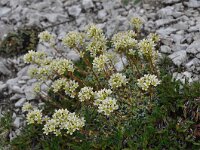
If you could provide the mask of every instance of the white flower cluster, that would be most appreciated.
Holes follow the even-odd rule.
[[[108,81],[110,86],[111,86],[112,89],[114,89],[122,86],[127,84],[128,82],[125,75],[123,75],[120,73],[116,73],[111,76],[109,81]]]
[[[80,101],[83,102],[87,100],[90,100],[94,95],[93,88],[91,87],[83,87],[80,91],[78,95]]]
[[[38,36],[39,37],[41,42],[51,42],[54,38],[54,36],[47,31],[45,31],[41,32]]]
[[[78,87],[79,86],[78,83],[73,80],[71,80],[67,81],[66,79],[62,78],[60,78],[53,82],[52,87],[52,88],[55,93],[61,90],[64,90],[66,94],[67,95],[71,97],[72,98],[74,98],[76,94],[76,90]]]
[[[28,112],[27,116],[26,117],[27,123],[30,124],[36,124],[34,123],[38,124],[41,124],[42,122],[42,114],[41,110],[35,109],[33,110]]]
[[[155,49],[155,45],[154,41],[153,41],[150,39],[144,39],[140,41],[138,45],[139,45],[139,48],[144,55],[147,56],[152,56],[153,52],[154,54]]]
[[[60,75],[63,75],[67,72],[65,71],[74,72],[74,65],[72,61],[71,60],[63,59],[56,59],[55,61],[54,59],[50,65],[50,68]]]
[[[119,106],[117,104],[117,100],[114,98],[110,97],[110,96],[112,93],[113,92],[109,89],[102,89],[102,90],[95,92],[95,98],[94,105],[98,107],[98,111],[99,113],[103,113],[104,115],[109,116],[113,111],[118,109]]]
[[[106,44],[107,42],[105,37],[103,33],[103,30],[99,28],[94,25],[91,25],[87,30],[87,34],[89,38],[90,42],[88,44],[86,48],[86,50],[90,52],[91,56],[94,57],[98,54],[101,54],[105,52],[107,47]]]
[[[84,43],[84,35],[81,33],[74,31],[70,32],[62,39],[62,41],[63,45],[68,46],[70,48],[76,48],[83,45]]]
[[[145,74],[147,75],[143,75],[145,76],[139,79],[138,80],[137,84],[143,89],[141,90],[147,91],[148,90],[150,86],[154,86],[155,88],[159,83],[160,85],[160,82],[162,81],[158,80],[157,76],[149,74]]]
[[[72,135],[76,130],[80,130],[85,124],[85,122],[84,118],[79,118],[79,117],[74,114],[76,113],[71,113],[66,109],[58,109],[60,110],[56,110],[51,119],[47,120],[46,124],[44,126],[43,131],[44,129],[44,134],[48,135],[50,133],[54,133],[56,136],[61,135],[61,131],[63,130],[67,130],[67,134],[68,134]]]
[[[46,58],[46,54],[43,52],[36,52],[32,50],[30,51],[26,54],[24,56],[24,62],[26,63],[30,63],[41,64],[42,60],[44,60]]]
[[[44,66],[42,67],[36,68],[38,67],[33,67],[29,68],[28,72],[29,76],[33,78],[33,77],[37,79],[42,81],[46,80],[52,75],[52,71],[51,68],[48,67],[48,66]]]
[[[109,62],[109,61],[108,57],[104,54],[102,55],[98,56],[100,57],[95,57],[92,64],[93,64],[93,68],[95,69],[99,72],[104,71],[102,70],[106,70],[106,66]]]
[[[122,52],[122,51],[131,49],[135,47],[137,43],[136,39],[135,41],[136,34],[132,31],[127,31],[123,32],[120,32],[116,34],[113,36],[112,41],[116,51],[118,52]]]
[[[132,18],[131,22],[138,33],[141,29],[143,24],[143,22],[140,18],[136,17],[134,18]]]
[[[33,110],[33,106],[28,102],[24,103],[24,104],[22,108],[22,112],[28,112],[32,110]]]

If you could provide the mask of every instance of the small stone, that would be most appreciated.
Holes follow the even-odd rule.
[[[23,94],[14,94],[10,99],[11,101],[18,100],[22,98],[25,98],[25,95]]]
[[[166,4],[174,4],[180,2],[182,0],[164,0],[163,3]]]
[[[13,123],[13,125],[15,128],[19,128],[21,124],[22,123],[20,123],[22,118],[20,117],[16,117]]]
[[[30,86],[26,86],[24,89],[25,95],[27,100],[32,100],[36,99],[37,96],[35,92],[34,91],[34,86],[35,88],[34,84]]]
[[[7,84],[5,84],[2,82],[0,82],[0,93],[4,91],[7,87]]]
[[[19,87],[15,85],[12,87],[12,91],[15,93],[20,93],[21,94],[25,92]]]
[[[100,10],[97,15],[97,18],[103,21],[104,21],[108,18],[106,18],[107,14],[106,10],[102,9],[104,10]]]
[[[8,14],[11,10],[11,8],[5,7],[1,7],[0,16],[0,17],[4,17],[3,16]]]
[[[157,27],[158,27],[172,23],[174,20],[175,19],[158,19],[160,20],[156,20],[156,22],[155,22]]]
[[[3,62],[0,62],[0,74],[6,75],[10,76],[11,75],[11,71],[5,66]]]
[[[199,52],[196,56],[196,57],[200,59],[200,54]]]
[[[122,71],[127,64],[127,60],[124,56],[121,61],[121,59],[119,59],[119,61],[114,65],[116,70],[120,72],[121,71]],[[122,61],[123,61],[123,62],[122,63]],[[125,65],[125,66],[124,67],[124,65]]]
[[[196,41],[195,41],[190,45],[189,46],[186,51],[188,52],[186,53],[196,54],[200,52],[200,45],[199,47],[200,43],[200,40]]]
[[[175,65],[179,66],[183,63],[186,62],[187,58],[187,54],[186,51],[182,50],[175,52],[168,56],[173,62]]]
[[[162,48],[159,50],[163,53],[167,53],[168,54],[172,52],[171,48],[168,46],[164,45],[160,47]]]
[[[156,31],[159,35],[164,36],[166,36],[178,30],[171,27],[167,27],[169,28],[162,28]]]
[[[168,6],[166,7],[159,10],[158,10],[157,14],[158,12],[159,17],[165,19],[165,18],[169,18],[169,16],[172,16],[174,12],[174,8],[170,6]]]
[[[200,1],[198,0],[190,0],[189,2],[185,2],[183,3],[189,7],[194,8],[199,8],[200,6]]]
[[[178,30],[187,30],[189,27],[187,23],[185,22],[180,22],[178,23],[173,25],[173,29],[174,28]]]
[[[67,58],[73,61],[77,61],[80,60],[80,57],[78,53],[77,53],[73,50],[72,50],[67,54]]]
[[[196,58],[193,59],[189,61],[189,62],[185,64],[185,68],[186,67],[188,71],[194,71],[196,67],[200,66],[200,60]]]
[[[78,17],[80,15],[81,11],[81,7],[79,5],[75,5],[70,7],[69,6],[68,11],[71,16]]]
[[[83,0],[82,3],[83,6],[85,10],[89,9],[94,7],[94,5],[92,1],[93,0]]]
[[[15,107],[22,107],[25,102],[26,102],[26,98],[22,98],[15,103]]]

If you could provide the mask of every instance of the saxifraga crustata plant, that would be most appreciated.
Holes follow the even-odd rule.
[[[55,40],[55,36],[46,31],[39,34],[40,42],[44,42],[48,43],[50,47],[54,48],[60,56],[49,56],[43,52],[39,52],[29,51],[24,57],[24,61],[35,65],[29,71],[31,77],[36,78],[38,82],[35,87],[35,91],[39,94],[46,105],[43,109],[37,108],[26,102],[22,109],[27,113],[27,124],[40,125],[43,129],[43,133],[47,135],[54,134],[57,136],[67,136],[72,135],[75,141],[77,133],[83,135],[86,140],[96,140],[98,136],[102,134],[108,137],[113,134],[116,128],[123,129],[129,121],[134,119],[138,116],[142,116],[147,113],[151,112],[153,99],[155,95],[155,87],[160,84],[158,66],[157,68],[158,52],[156,49],[156,43],[160,40],[156,34],[151,34],[143,39],[140,34],[142,25],[142,21],[138,18],[134,18],[131,22],[133,26],[132,30],[120,32],[114,35],[109,42],[101,29],[94,25],[90,25],[85,32],[81,32],[73,31],[68,33],[62,40],[63,45],[72,49],[80,55],[80,61],[84,66],[77,65],[63,55],[56,47]],[[49,92],[43,91],[41,86],[46,84],[49,88]],[[108,42],[112,43],[112,47],[108,47]],[[120,62],[123,66],[123,68],[118,67]],[[49,108],[49,104],[53,110]]]

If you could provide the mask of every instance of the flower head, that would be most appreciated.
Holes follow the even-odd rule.
[[[24,104],[22,108],[22,112],[28,112],[32,110],[33,110],[33,106],[28,102],[24,103]]]
[[[81,33],[75,31],[71,31],[73,32],[69,32],[62,40],[62,43],[66,46],[70,47],[68,48],[73,48],[78,47],[83,45],[84,41],[84,35]]]
[[[27,123],[30,124],[35,124],[33,123],[41,124],[42,122],[42,115],[41,110],[35,109],[33,110],[28,112],[26,119],[27,119]]]
[[[90,100],[93,96],[94,95],[93,88],[89,87],[83,87],[80,91],[78,95],[80,101],[83,102],[83,101]]]
[[[45,31],[41,32],[38,36],[39,37],[41,42],[51,42],[53,40],[54,36],[47,31]]]
[[[145,76],[139,79],[138,80],[138,84],[137,82],[138,86],[139,86],[143,89],[141,90],[147,91],[148,90],[150,86],[154,86],[155,88],[159,83],[160,85],[160,82],[157,77],[157,76],[149,74],[145,74],[147,75],[143,75]]]
[[[93,68],[97,70],[99,72],[100,72],[106,69],[106,65],[108,64],[109,60],[107,56],[105,55],[100,55],[99,57],[95,57],[95,59],[93,61]]]
[[[114,89],[115,88],[121,87],[122,85],[126,85],[128,81],[127,82],[126,76],[121,74],[122,73],[115,73],[117,74],[113,74],[110,79],[109,81],[109,85],[112,86],[110,87]]]

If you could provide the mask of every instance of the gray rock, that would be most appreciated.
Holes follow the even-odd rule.
[[[191,26],[188,30],[188,32],[193,32],[200,31],[200,24],[195,25],[197,26]]]
[[[188,26],[187,22],[179,22],[175,24],[174,23],[173,28],[174,28],[178,30],[187,30],[189,28],[189,24]]]
[[[4,91],[7,87],[7,84],[4,84],[4,83],[0,81],[0,93]]]
[[[71,16],[78,17],[80,14],[82,9],[81,9],[80,5],[76,5],[72,6],[68,8],[68,12]]]
[[[103,9],[103,10],[98,11],[97,18],[100,20],[104,21],[108,18],[105,17],[107,17],[107,13],[106,10]]]
[[[196,41],[195,41],[190,45],[188,45],[190,46],[186,49],[187,53],[196,54],[200,52],[200,40]]]
[[[196,56],[196,57],[200,59],[200,54],[199,52]]]
[[[159,35],[164,36],[170,35],[172,33],[178,30],[171,27],[167,27],[169,28],[162,28],[156,31]]]
[[[24,92],[19,86],[13,85],[15,86],[11,87],[13,92],[16,93],[23,94]]]
[[[157,27],[158,27],[172,23],[174,20],[175,19],[158,19],[160,20],[156,20],[156,22],[155,22]]]
[[[10,76],[8,75],[11,75],[11,71],[5,66],[3,62],[0,62],[0,74],[6,75]]]
[[[7,83],[10,93],[12,91],[12,87],[16,85],[18,85],[18,80],[20,79],[16,78],[11,79],[7,80],[6,85]]]
[[[161,45],[160,51],[163,53],[167,53],[168,54],[172,52],[172,50],[169,46],[163,45],[162,47]]]
[[[21,119],[23,118],[19,117],[16,117],[13,123],[13,125],[15,128],[19,128],[21,124]]]
[[[180,2],[182,0],[164,0],[163,3],[166,4],[172,4]]]
[[[0,13],[0,17],[4,17],[2,16],[7,15],[7,13],[11,12],[11,8],[6,7],[2,7]]]
[[[189,61],[189,62],[185,64],[185,68],[186,67],[188,71],[194,71],[196,67],[200,66],[200,60],[196,58],[193,59]]]
[[[169,18],[169,16],[172,16],[174,12],[174,8],[170,6],[168,6],[159,10],[158,11],[157,13],[159,17],[165,19],[165,18]]]
[[[22,98],[25,98],[25,95],[23,94],[17,94],[19,93],[15,94],[9,99],[12,101],[18,100]]]
[[[187,61],[187,55],[186,51],[182,50],[175,52],[168,56],[173,62],[175,65],[179,66],[185,62]]]
[[[183,35],[175,34],[171,34],[171,36],[173,40],[176,44],[180,44],[181,42],[184,38],[184,36]]]
[[[26,86],[24,89],[25,95],[27,100],[32,100],[36,99],[37,96],[35,92],[34,91],[34,84],[30,85],[32,86]]]
[[[73,61],[77,61],[81,59],[80,58],[79,54],[78,54],[73,50],[72,50],[67,54],[67,58]]]
[[[26,99],[24,98],[22,98],[15,103],[15,107],[22,107],[23,105],[26,101]]]
[[[91,0],[82,0],[82,4],[85,10],[89,9],[94,7],[93,1]]]
[[[185,2],[183,3],[189,7],[194,8],[196,8],[200,7],[200,1],[198,0],[190,0],[189,2]]]
[[[121,59],[117,60],[119,61],[114,65],[115,67],[115,68],[118,72],[122,71],[127,64],[128,63],[126,58],[124,56],[121,61]],[[125,66],[124,67],[124,65],[125,65]]]
[[[177,44],[175,45],[174,46],[173,44],[172,49],[174,52],[182,50],[186,50],[188,46],[187,44]]]

